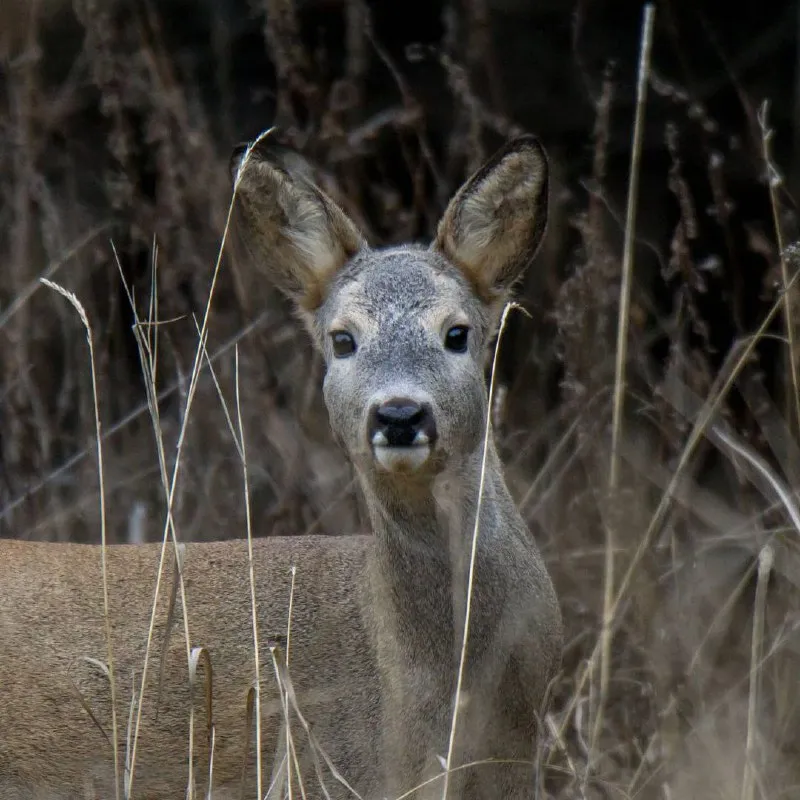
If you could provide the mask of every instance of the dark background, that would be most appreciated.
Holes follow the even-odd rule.
[[[797,783],[797,533],[775,486],[796,487],[798,394],[791,367],[796,291],[784,305],[781,288],[797,266],[791,247],[798,225],[794,199],[800,187],[800,5],[772,0],[734,5],[706,0],[657,3],[642,152],[630,327],[622,489],[609,497],[607,487],[621,265],[642,17],[641,3],[591,0],[371,0],[161,0],[5,0],[0,8],[0,536],[98,541],[98,479],[91,375],[84,328],[65,300],[37,282],[44,274],[77,294],[91,321],[105,457],[104,483],[112,537],[124,542],[162,537],[165,506],[159,451],[171,472],[180,428],[187,426],[175,507],[180,536],[193,540],[245,535],[242,471],[221,399],[235,411],[236,348],[256,534],[342,533],[365,528],[350,469],[329,436],[319,391],[321,364],[283,300],[250,271],[224,258],[212,308],[208,349],[217,383],[205,368],[188,418],[185,412],[194,354],[230,199],[229,157],[234,145],[273,125],[315,165],[318,179],[360,223],[373,244],[429,239],[448,198],[475,166],[511,135],[527,130],[540,136],[552,160],[551,214],[547,240],[518,293],[531,318],[513,314],[501,351],[496,432],[514,493],[538,537],[559,589],[569,631],[545,761],[552,796],[740,797],[748,696],[756,557],[766,545],[778,555],[770,575],[757,736],[761,797],[788,797]],[[607,527],[616,529],[617,582],[652,527],[617,619],[610,686],[595,777],[582,789],[597,684],[577,681],[600,632]],[[701,402],[718,399],[718,411],[689,459],[680,462]],[[777,302],[782,305],[729,385],[722,386],[737,356]],[[734,438],[764,469],[722,444],[714,429]],[[667,514],[651,525],[657,505],[673,478]],[[148,409],[148,385],[160,400]]]

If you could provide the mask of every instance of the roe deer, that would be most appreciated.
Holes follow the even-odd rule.
[[[441,798],[460,659],[475,516],[480,510],[470,622],[451,766],[449,798],[533,798],[537,726],[548,685],[560,665],[562,634],[559,606],[540,554],[509,493],[490,436],[481,481],[488,399],[484,366],[510,288],[534,256],[546,225],[548,176],[545,153],[535,138],[526,135],[507,144],[451,199],[432,245],[371,249],[345,213],[310,180],[298,157],[263,140],[238,162],[232,225],[239,252],[293,301],[325,359],[324,396],[333,432],[354,465],[372,524],[371,536],[263,538],[253,542],[260,642],[263,791],[271,797],[299,796],[299,778],[307,797],[394,798],[429,780],[413,798]],[[0,798],[113,798],[112,714],[106,656],[99,546],[8,541],[0,542]],[[250,705],[255,672],[246,541],[186,544],[183,562],[191,645],[207,649],[212,676],[201,658],[192,693],[180,612],[167,616],[168,589],[158,602],[153,661],[145,686],[131,796],[175,800],[188,786],[189,707],[195,706],[194,787],[198,797],[206,796],[213,720],[213,798],[255,797],[255,726]],[[120,760],[130,757],[128,712],[138,695],[160,545],[114,545],[107,550]],[[289,646],[285,645],[293,565],[296,570]],[[275,675],[294,693],[286,711]],[[211,720],[203,685],[211,685]],[[169,564],[164,585],[173,580],[174,564]]]

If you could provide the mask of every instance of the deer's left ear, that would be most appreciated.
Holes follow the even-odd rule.
[[[545,151],[535,136],[527,135],[508,142],[462,186],[450,202],[439,224],[436,238],[432,245],[462,271],[485,300],[491,303],[506,295],[512,285],[523,273],[538,250],[546,227],[548,198],[548,165]]]

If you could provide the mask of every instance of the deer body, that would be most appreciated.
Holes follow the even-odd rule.
[[[327,364],[324,392],[333,432],[355,466],[371,522],[372,536],[271,538],[254,541],[258,630],[260,639],[263,788],[282,798],[291,779],[294,796],[322,797],[321,780],[332,798],[354,796],[340,778],[366,800],[397,796],[428,780],[412,797],[442,797],[442,760],[447,756],[462,638],[473,533],[479,516],[468,642],[452,765],[495,760],[451,773],[449,798],[532,798],[538,716],[561,655],[561,620],[555,595],[537,548],[510,495],[490,436],[484,453],[487,399],[482,366],[503,300],[539,245],[546,213],[547,175],[543,151],[531,136],[503,148],[452,200],[431,248],[413,246],[371,251],[344,213],[297,169],[292,155],[259,144],[238,164],[234,206],[239,249],[295,302]],[[106,659],[99,547],[0,541],[0,799],[113,797],[110,685],[101,665]],[[183,567],[191,645],[205,648],[212,667],[199,666],[192,693],[180,606],[168,616],[169,575],[162,588],[136,755],[132,796],[156,800],[180,796],[188,781],[189,708],[195,707],[194,787],[205,792],[210,767],[206,686],[211,685],[214,798],[255,796],[255,732],[246,702],[255,677],[247,543],[187,544]],[[111,546],[108,557],[120,748],[125,753],[131,688],[139,688],[160,545]],[[291,567],[296,568],[288,643]],[[290,687],[287,712],[278,689]],[[310,725],[311,739],[296,712]]]

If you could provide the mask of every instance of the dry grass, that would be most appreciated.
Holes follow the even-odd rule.
[[[470,554],[466,593],[466,599],[464,617],[464,626],[457,673],[454,705],[448,744],[447,755],[444,764],[444,775],[442,791],[442,800],[448,800],[449,776],[454,769],[453,758],[457,729],[459,712],[462,700],[462,686],[469,639],[478,538],[480,533],[481,508],[483,503],[490,438],[493,434],[491,414],[487,418],[483,438],[480,477],[475,515],[475,521],[470,543]],[[518,306],[514,303],[506,303],[501,316],[493,354],[489,378],[488,401],[488,408],[493,408],[498,356],[509,313]]]
[[[690,90],[660,74],[656,50],[647,136],[658,141],[640,156],[643,212],[636,230],[621,212],[615,185],[627,182],[628,166],[614,166],[617,116],[629,140],[633,119],[616,110],[635,77],[621,67],[590,79],[601,84],[589,180],[581,189],[553,141],[555,184],[549,242],[520,292],[531,317],[513,318],[494,370],[493,427],[521,508],[538,534],[560,595],[569,634],[537,765],[541,798],[771,798],[795,797],[800,781],[800,693],[797,688],[800,557],[796,487],[800,469],[796,336],[797,251],[783,245],[795,236],[765,114],[759,135],[729,131],[750,144],[723,154],[721,124]],[[227,132],[171,51],[162,18],[149,4],[76,2],[77,12],[54,0],[35,13],[14,2],[0,11],[0,259],[0,380],[3,402],[0,436],[0,535],[68,540],[126,540],[129,530],[177,548],[179,541],[251,535],[352,532],[365,526],[349,468],[330,438],[319,390],[322,367],[280,297],[221,257],[230,193]],[[360,3],[346,2],[342,11],[347,34],[340,59],[321,60],[297,10],[269,17],[264,32],[274,63],[275,114],[287,141],[314,158],[320,180],[378,243],[429,236],[444,200],[470,165],[509,131],[537,124],[508,118],[492,60],[458,56],[480,33],[480,2],[452,24],[440,49],[413,54],[443,72],[449,115],[420,99],[405,73],[415,67],[387,48]],[[269,774],[293,796],[302,796],[289,717],[298,714],[288,670],[290,629],[285,650],[272,652],[286,720],[284,763],[259,765],[266,792]],[[55,293],[39,289],[39,278],[54,280],[81,299],[92,328],[92,368],[87,364],[83,324]],[[130,710],[125,786],[132,786],[144,674]],[[62,34],[73,68],[58,71],[38,49]],[[193,677],[206,656],[203,643],[192,641],[183,602],[187,657]],[[635,278],[620,294],[622,253]],[[392,91],[372,89],[376,73],[388,74]],[[627,349],[614,346],[623,330]]]

